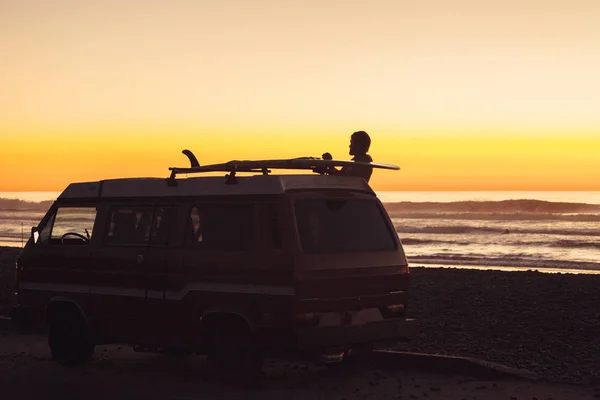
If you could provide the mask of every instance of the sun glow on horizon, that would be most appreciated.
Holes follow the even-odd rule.
[[[365,130],[372,136],[371,154],[375,161],[400,165],[401,171],[375,170],[371,183],[376,190],[599,190],[600,142],[600,80],[596,77],[600,66],[600,1],[574,0],[570,2],[434,0],[425,2],[308,1],[297,3],[227,1],[178,1],[104,0],[47,2],[7,0],[0,4],[0,51],[3,55],[0,78],[0,191],[60,191],[70,182],[134,176],[168,176],[168,167],[188,164],[180,150],[192,149],[203,165],[230,160],[319,156],[328,150],[338,159],[348,159],[348,140],[352,131]]]

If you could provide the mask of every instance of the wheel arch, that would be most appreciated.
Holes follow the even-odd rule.
[[[59,311],[65,311],[74,312],[80,315],[83,319],[86,324],[89,322],[87,317],[81,306],[75,300],[68,297],[61,296],[57,296],[52,298],[47,304],[45,310],[45,323],[46,325],[50,322],[51,316],[55,313]]]

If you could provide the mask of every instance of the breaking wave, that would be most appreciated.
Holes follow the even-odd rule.
[[[22,200],[18,199],[14,199],[0,198],[0,211],[47,211],[50,206],[52,205],[53,201],[45,200],[47,201],[35,202]]]
[[[555,241],[515,241],[503,243],[504,245],[511,246],[541,246],[557,248],[562,248],[600,249],[600,243],[576,240],[557,240]],[[442,245],[465,246],[473,245],[474,243],[467,241],[424,239],[410,238],[400,238],[403,245]]]
[[[455,213],[441,212],[433,213],[411,212],[399,212],[389,211],[390,217],[400,219],[438,219],[442,218],[448,220],[490,220],[519,221],[547,221],[545,220],[558,221],[585,222],[600,222],[600,214],[566,214],[520,213]]]
[[[486,201],[431,202],[405,202],[385,203],[385,207],[388,212],[413,215],[417,213],[422,213],[422,218],[435,217],[437,213],[458,213],[457,217],[463,218],[467,216],[462,213],[483,217],[505,219],[522,217],[537,218],[536,214],[592,214],[577,216],[565,216],[569,218],[598,218],[600,213],[600,204],[556,202],[523,199],[521,200]],[[47,210],[53,201],[47,200],[39,202],[27,201],[18,199],[0,198],[0,210],[32,210],[43,211]],[[451,214],[446,214],[445,217],[451,217]],[[514,214],[509,217],[505,214]],[[502,215],[494,215],[498,213]]]
[[[509,230],[501,228],[487,227],[461,226],[432,226],[420,227],[396,226],[396,233],[412,233],[416,234],[420,233],[441,234],[522,234],[564,235],[565,236],[600,236],[600,229],[540,229],[514,228]]]
[[[12,215],[0,214],[0,222],[22,222],[37,223],[43,216],[45,212],[36,212],[35,214],[25,215]]]
[[[590,262],[542,259],[504,256],[502,257],[485,257],[437,254],[424,256],[407,256],[410,264],[417,265],[420,263],[427,264],[467,265],[492,267],[495,266],[510,266],[528,268],[546,268],[569,269],[592,270],[600,270],[600,263]]]
[[[513,214],[517,215],[524,214],[571,214],[600,213],[600,205],[583,203],[554,202],[538,200],[520,199],[522,200],[482,201],[434,202],[406,202],[386,203],[385,207],[389,212],[412,213],[438,213],[443,212],[466,213],[492,213]]]

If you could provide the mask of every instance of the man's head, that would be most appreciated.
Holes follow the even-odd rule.
[[[366,154],[368,152],[371,142],[369,135],[364,131],[357,131],[352,134],[351,137],[350,147],[349,154],[354,155]]]

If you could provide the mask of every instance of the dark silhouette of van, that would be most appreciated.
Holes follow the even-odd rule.
[[[403,249],[384,207],[368,184],[361,178],[309,174],[273,175],[264,169],[257,175],[231,177],[243,169],[238,163],[228,177],[154,178],[117,179],[69,184],[33,231],[17,263],[17,308],[13,314],[39,331],[46,332],[53,357],[63,365],[81,364],[92,356],[96,344],[129,343],[137,350],[206,354],[214,365],[230,374],[260,371],[264,356],[309,357],[331,362],[342,360],[352,350],[389,340],[407,340],[412,336],[414,321],[406,318],[409,284],[409,267]],[[254,163],[247,171],[256,172]]]

